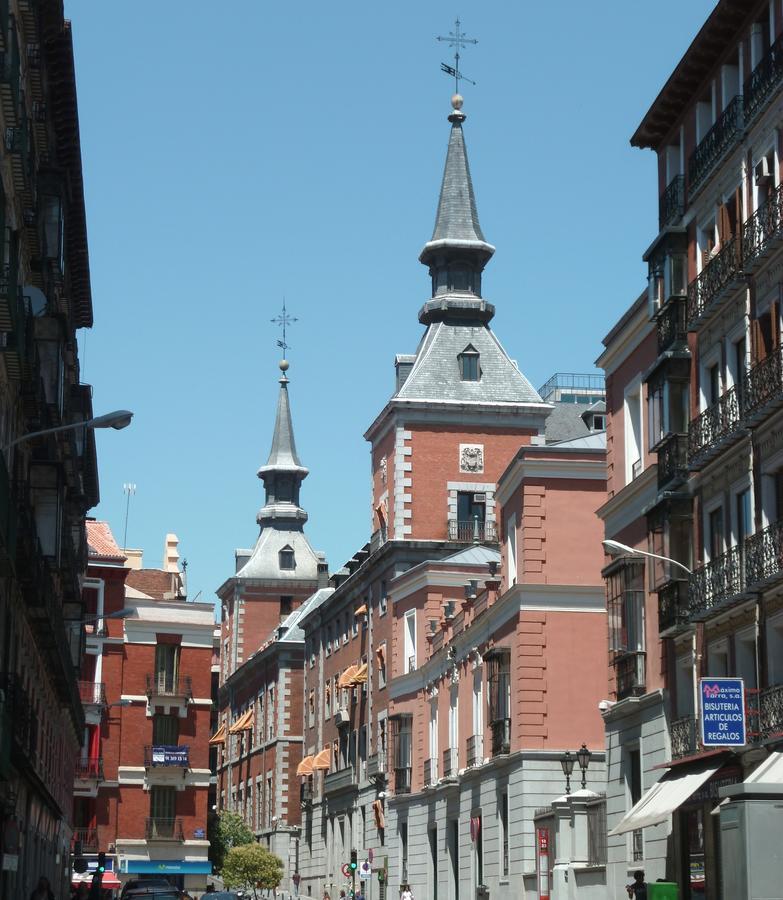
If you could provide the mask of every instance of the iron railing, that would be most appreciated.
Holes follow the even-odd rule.
[[[78,684],[80,698],[83,705],[106,705],[105,687],[104,683],[85,681],[79,681]]]
[[[176,676],[165,672],[147,673],[146,678],[147,696],[164,696],[192,698],[192,681],[191,676]]]
[[[453,777],[457,775],[459,770],[458,751],[457,747],[448,748],[443,751],[443,761],[442,778],[448,778]]]
[[[97,852],[99,849],[99,838],[97,828],[91,827],[75,827],[73,832],[72,841],[72,845],[75,849],[79,844],[83,853]]]
[[[483,764],[483,734],[477,734],[469,737],[467,741],[467,766],[470,767]]]
[[[597,866],[606,865],[607,860],[606,800],[605,795],[598,800],[589,804],[586,808],[588,831],[588,865]]]
[[[766,738],[783,733],[783,685],[776,685],[761,691],[759,697],[759,707],[760,729],[763,737]]]
[[[746,583],[749,588],[757,586],[783,573],[783,522],[778,521],[747,538],[745,542],[745,573]]]
[[[745,589],[745,570],[744,547],[737,545],[694,571],[690,578],[689,593],[689,607],[691,615],[707,612],[717,607],[723,606],[742,593]]]
[[[689,618],[689,595],[688,591],[689,583],[687,579],[676,578],[664,583],[657,589],[658,597],[658,623],[659,631],[662,635],[687,623]]]
[[[741,95],[737,95],[729,103],[698,145],[690,157],[688,170],[689,182],[689,193],[692,195],[723,157],[741,138],[743,131],[743,104]]]
[[[182,818],[175,818],[149,817],[145,819],[145,836],[146,840],[157,840],[184,841],[184,834]]]
[[[783,78],[783,36],[779,36],[745,82],[743,90],[744,102],[744,121],[747,126],[756,115],[766,104],[771,97]]]
[[[682,218],[685,210],[685,175],[678,175],[673,178],[660,196],[659,205],[659,225],[661,229],[678,221]]]
[[[772,242],[783,237],[783,184],[781,184],[773,192],[767,201],[760,206],[747,220],[743,226],[742,233],[742,255],[743,269],[752,268],[754,263],[768,250]]]
[[[324,794],[328,794],[352,788],[358,788],[357,771],[355,765],[349,765],[337,770],[326,774],[323,783],[323,790]]]
[[[411,778],[412,770],[410,766],[405,767],[394,767],[394,774],[395,778],[394,789],[395,793],[400,794],[407,794],[411,792]]]
[[[632,696],[642,696],[645,691],[645,676],[646,672],[645,653],[642,651],[623,654],[614,659],[613,663],[615,668],[617,700]]]
[[[687,462],[688,435],[675,433],[667,436],[657,447],[657,474],[659,491],[667,486],[672,487],[675,483],[680,484],[687,480],[688,475]]]
[[[451,519],[448,523],[449,540],[463,542],[497,542],[496,523],[477,519],[471,520],[457,520]]]
[[[696,739],[696,721],[694,715],[688,715],[672,721],[670,729],[671,737],[672,759],[678,759],[695,753],[697,748]]]
[[[87,758],[81,758],[77,760],[75,768],[75,778],[78,780],[93,780],[102,781],[104,777],[103,761],[102,757],[89,757]]]
[[[503,718],[491,722],[490,726],[492,741],[492,757],[510,753],[510,718]]]
[[[727,439],[739,433],[742,421],[741,406],[736,386],[732,386],[713,404],[691,421],[688,433],[688,459],[691,467],[698,466]]]
[[[745,377],[743,396],[743,417],[749,420],[758,416],[769,404],[783,401],[783,351],[779,348],[752,367]]]
[[[432,786],[438,781],[437,766],[437,758],[425,759],[423,765],[423,782],[425,786]]]
[[[678,344],[687,347],[687,310],[685,298],[676,296],[667,301],[660,310],[656,318],[656,326],[658,342],[658,354],[663,353]]]
[[[693,328],[695,324],[710,308],[729,285],[743,273],[741,255],[742,243],[737,236],[732,236],[723,244],[718,253],[708,261],[697,278],[690,282],[687,289],[687,319],[689,328]]]

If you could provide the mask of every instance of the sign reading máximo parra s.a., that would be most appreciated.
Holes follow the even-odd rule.
[[[746,740],[745,692],[743,678],[700,678],[701,732],[702,744],[706,747],[745,746]]]

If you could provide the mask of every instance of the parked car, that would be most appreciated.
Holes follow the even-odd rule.
[[[139,889],[148,890],[154,888],[159,890],[164,889],[170,891],[174,890],[170,882],[165,878],[161,876],[148,876],[129,880],[123,887],[121,894],[121,900],[125,900],[131,893]]]
[[[209,898],[209,900],[240,900],[240,895],[235,892],[229,891],[222,891],[218,892],[214,892],[204,895],[205,898]]]

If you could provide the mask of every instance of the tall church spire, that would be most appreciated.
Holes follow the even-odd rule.
[[[425,245],[419,257],[421,262],[428,267],[432,280],[432,299],[425,304],[419,314],[420,321],[426,324],[448,318],[468,319],[485,323],[491,319],[495,309],[481,298],[481,273],[496,249],[485,240],[479,220],[462,127],[466,117],[462,111],[463,99],[458,93],[452,97],[453,112],[449,116],[451,129],[433,236]]]
[[[258,471],[258,477],[263,480],[266,494],[265,505],[258,513],[257,520],[261,526],[301,527],[307,519],[307,512],[298,505],[301,483],[310,471],[300,463],[296,448],[288,392],[289,379],[285,376],[290,364],[285,359],[280,362],[281,376],[276,418],[271,448],[268,460]]]

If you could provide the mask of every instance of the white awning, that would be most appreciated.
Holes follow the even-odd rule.
[[[648,826],[662,823],[715,773],[722,764],[721,760],[697,771],[688,770],[683,772],[669,771],[654,785],[650,788],[609,834],[617,835]]]
[[[783,784],[783,752],[777,751],[772,753],[745,779],[745,783],[760,783]]]

